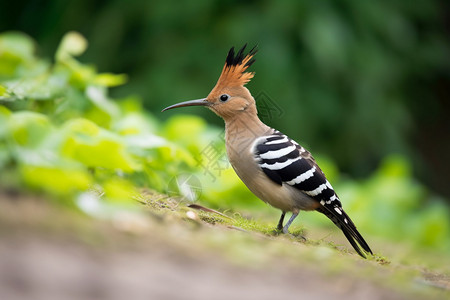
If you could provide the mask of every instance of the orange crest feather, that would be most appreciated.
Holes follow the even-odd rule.
[[[248,54],[244,55],[244,52],[247,45],[244,45],[235,55],[234,51],[234,47],[231,48],[227,56],[226,61],[221,74],[215,87],[222,86],[220,87],[229,86],[244,86],[254,76],[254,72],[244,72],[254,63],[255,59],[253,57],[257,51],[256,46],[250,50]]]

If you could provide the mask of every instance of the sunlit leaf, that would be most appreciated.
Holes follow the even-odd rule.
[[[67,64],[69,67],[71,72],[70,75],[70,84],[82,90],[83,90],[87,87],[86,86],[92,83],[95,77],[96,73],[96,69],[92,66],[79,64],[77,61],[71,61],[69,60]]]
[[[118,201],[126,201],[131,202],[137,193],[135,186],[130,182],[126,180],[118,178],[112,178],[102,184],[105,195],[107,199]]]
[[[90,167],[101,167],[114,170],[117,169],[127,172],[137,170],[141,167],[134,161],[126,150],[126,146],[121,142],[120,137],[116,136],[112,133],[105,132],[92,122],[84,119],[70,121],[66,126],[68,135],[62,146],[62,154],[67,157],[74,159]]]
[[[96,76],[93,82],[95,84],[97,84],[102,86],[111,87],[122,85],[127,82],[128,76],[124,74],[123,74],[101,73]]]
[[[11,115],[11,111],[4,106],[0,105],[0,117],[4,117],[5,118],[10,116]]]
[[[10,93],[9,95],[8,90],[5,86],[1,85],[0,86],[0,100],[4,98],[6,98],[10,97]]]
[[[64,128],[70,133],[84,135],[93,137],[98,135],[100,131],[100,129],[94,122],[84,119],[79,118],[77,119],[69,120],[64,124]]]
[[[120,113],[119,107],[113,102],[108,99],[106,95],[106,89],[101,87],[95,86],[88,86],[86,90],[86,96],[98,107],[113,117],[118,117]]]
[[[80,33],[72,31],[65,34],[57,50],[56,55],[56,60],[64,60],[72,56],[78,56],[84,53],[88,45],[87,41]]]
[[[19,32],[7,32],[0,34],[0,78],[3,76],[11,76],[15,74],[18,66],[23,63],[33,60],[34,50],[34,43],[31,38],[23,33]]]
[[[21,167],[21,173],[26,184],[33,188],[46,191],[52,194],[61,195],[69,195],[75,192],[86,190],[92,182],[92,178],[85,170],[75,169],[64,169],[57,167],[43,167],[27,165]]]
[[[379,171],[380,176],[385,177],[406,177],[411,175],[411,167],[409,163],[407,162],[405,157],[398,155],[392,155],[390,156],[389,156],[384,159]]]

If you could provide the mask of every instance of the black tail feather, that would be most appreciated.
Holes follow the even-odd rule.
[[[366,258],[366,255],[362,252],[360,247],[355,241],[355,240],[351,234],[352,233],[350,233],[344,229],[341,228],[344,234],[354,249],[361,257]]]
[[[355,250],[361,257],[366,258],[365,252],[373,255],[372,251],[364,239],[358,231],[356,227],[350,218],[343,210],[343,209],[337,206],[333,207],[323,206],[316,210],[324,214],[333,221],[333,223],[341,229],[348,240],[352,246]],[[335,207],[339,209],[343,214],[339,214],[335,209]]]

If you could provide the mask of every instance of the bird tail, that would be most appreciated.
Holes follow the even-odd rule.
[[[316,210],[320,212],[327,216],[336,226],[340,228],[352,246],[355,250],[361,257],[366,258],[366,253],[373,255],[372,251],[369,246],[359,232],[353,222],[350,218],[341,207],[334,205],[332,207],[322,206]],[[338,214],[337,210],[341,211]]]

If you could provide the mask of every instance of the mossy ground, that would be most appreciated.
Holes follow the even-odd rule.
[[[390,244],[389,248],[395,248],[387,253],[394,253],[394,259],[380,252],[375,252],[373,256],[368,256],[366,260],[360,258],[346,243],[345,239],[341,239],[338,244],[327,239],[330,234],[322,233],[323,238],[315,239],[305,238],[306,229],[301,226],[292,226],[290,234],[285,235],[275,229],[277,219],[272,223],[245,217],[237,212],[229,212],[225,214],[197,205],[193,209],[189,202],[182,203],[171,198],[167,198],[163,201],[156,196],[156,201],[160,213],[171,215],[175,214],[183,221],[197,224],[199,226],[214,227],[213,232],[209,231],[203,241],[211,246],[207,241],[212,241],[215,246],[219,245],[222,253],[234,262],[254,262],[257,256],[261,260],[255,263],[265,263],[280,259],[287,260],[291,264],[318,268],[325,273],[340,276],[344,274],[364,274],[364,278],[371,280],[387,288],[391,288],[407,295],[435,296],[448,293],[450,296],[450,257],[441,257],[441,264],[436,264],[435,257],[430,253],[418,251],[415,257],[409,261],[397,260],[395,254],[402,251],[405,245],[395,245],[391,242],[386,241],[380,242]],[[145,202],[149,207],[155,208],[155,202],[150,198]],[[229,229],[244,233],[244,238],[240,233],[238,239]],[[435,265],[438,270],[429,269]],[[334,234],[341,234],[337,229]]]

